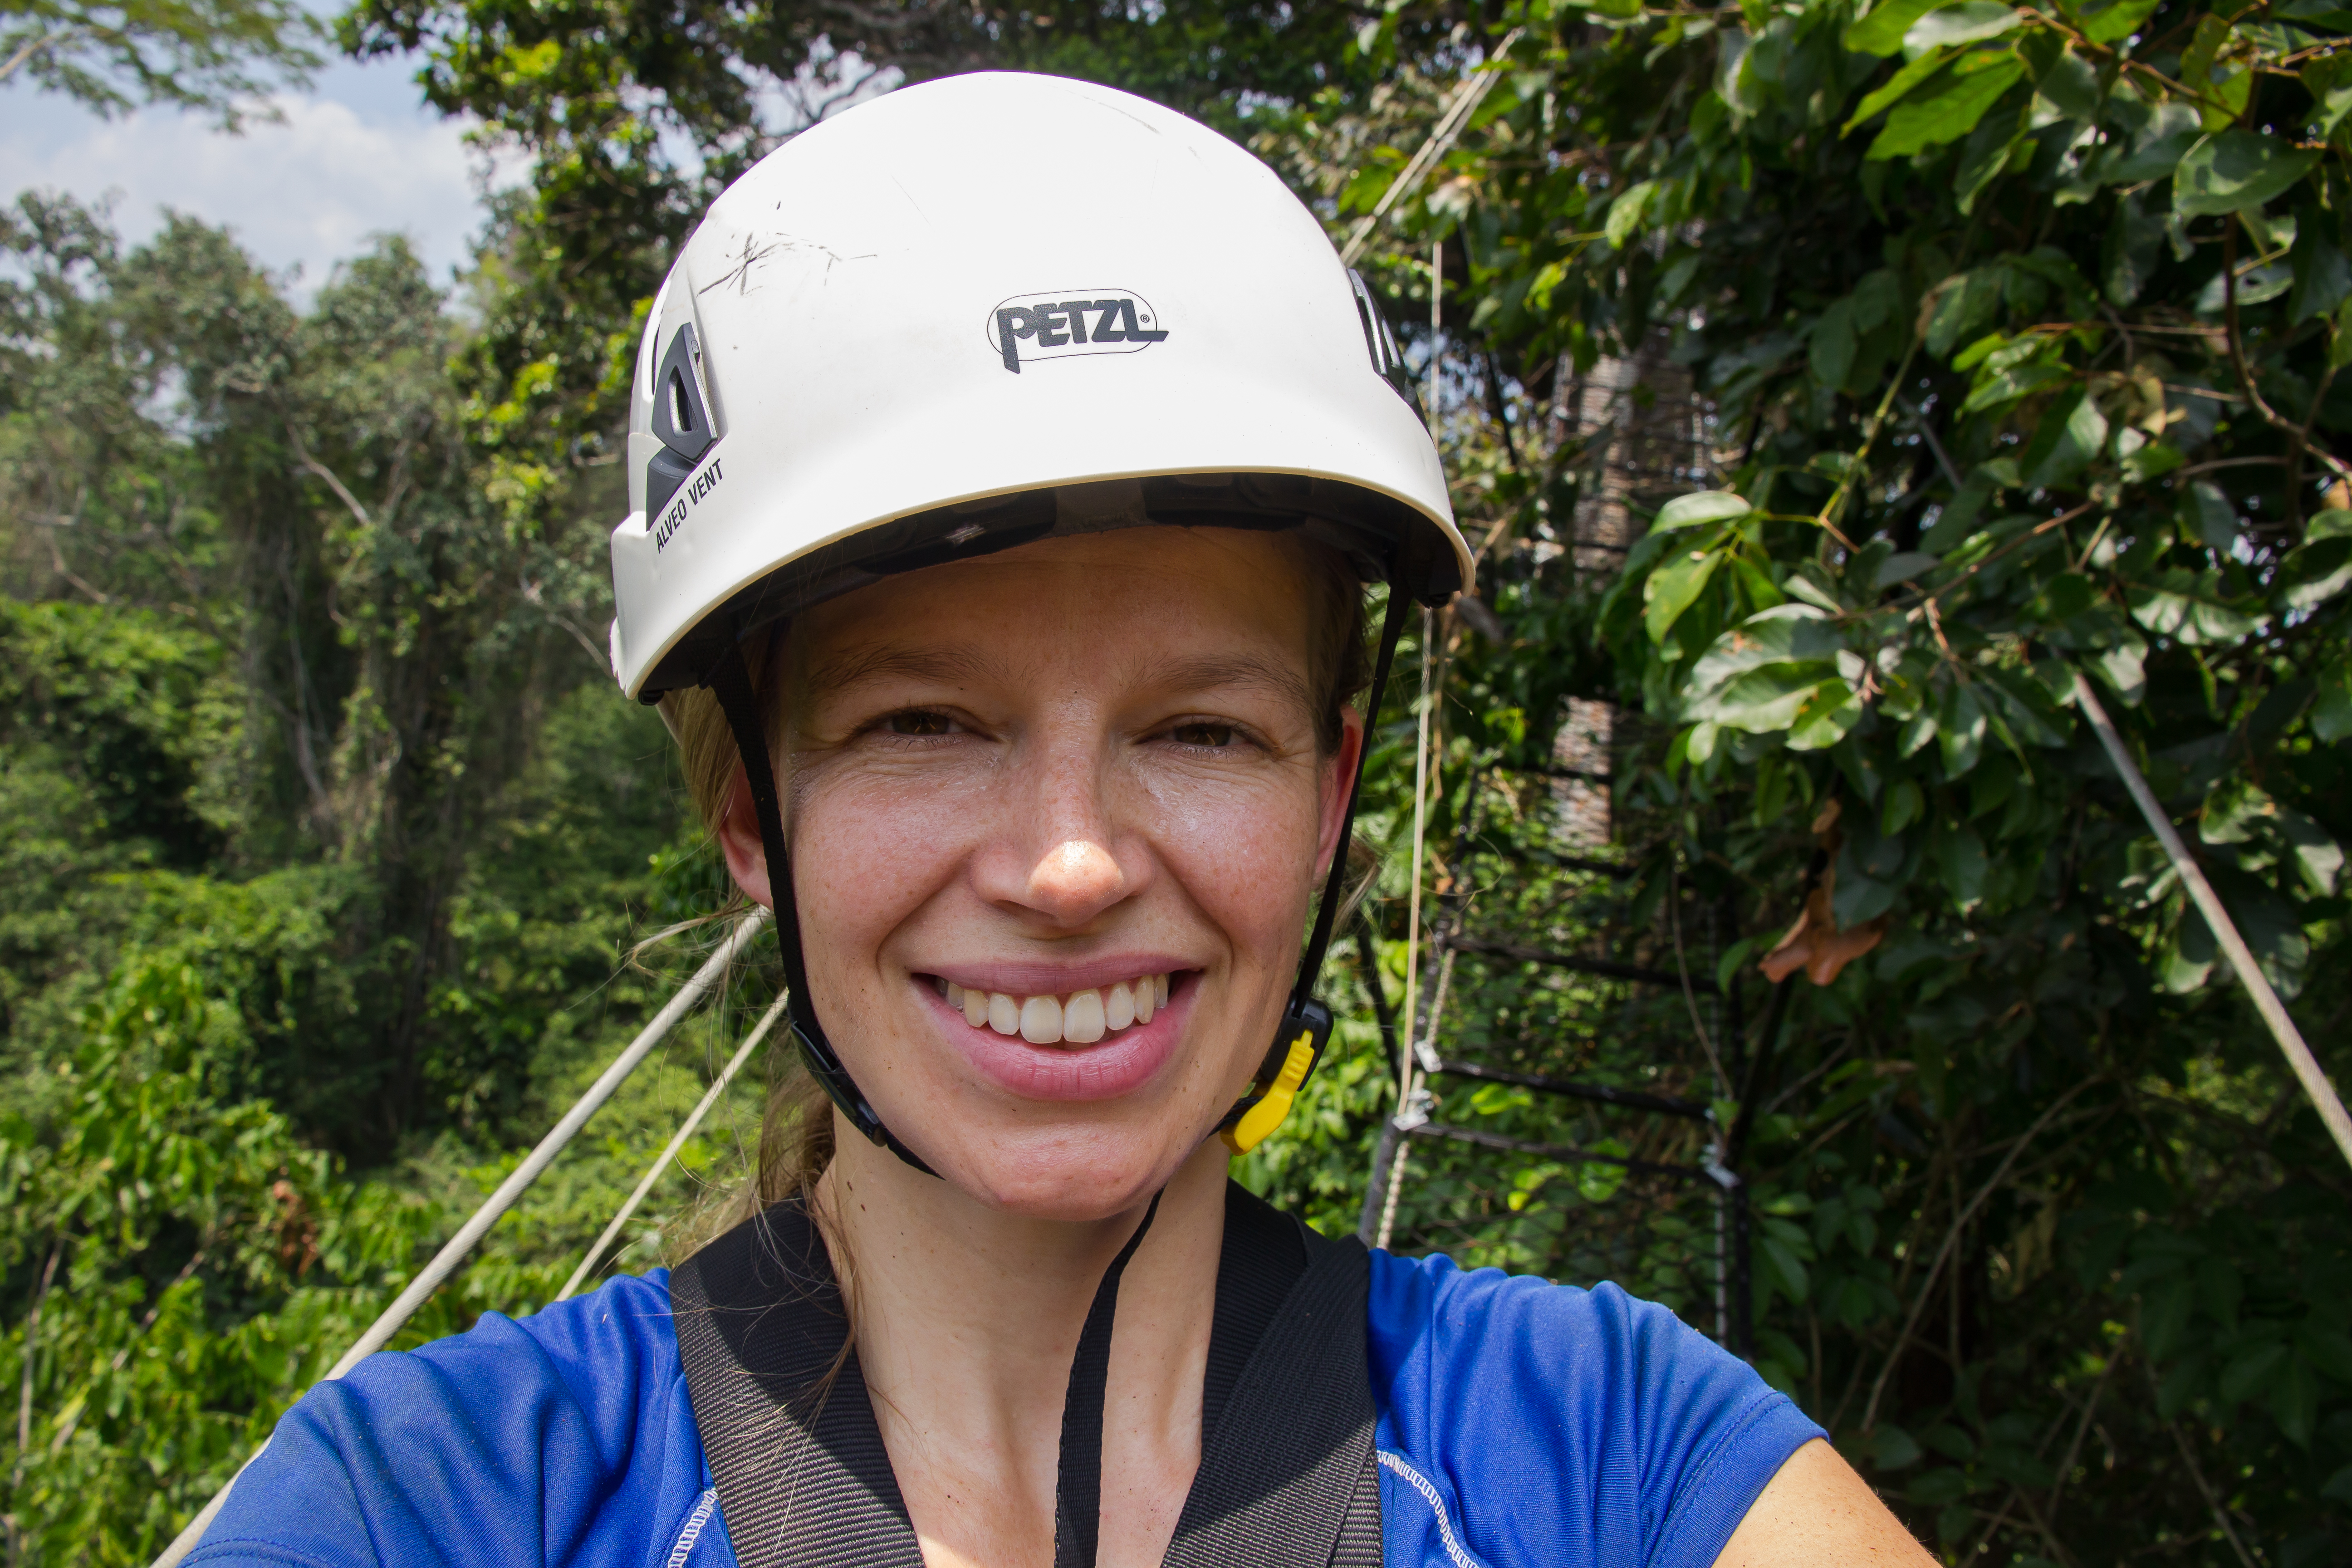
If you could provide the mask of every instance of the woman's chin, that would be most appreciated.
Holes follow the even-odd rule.
[[[1024,1218],[1077,1223],[1097,1221],[1130,1211],[1165,1185],[1193,1153],[1199,1143],[1181,1133],[1152,1128],[1097,1128],[1003,1129],[992,1135],[957,1137],[956,1147],[940,1150],[940,1170],[956,1186],[989,1208]]]

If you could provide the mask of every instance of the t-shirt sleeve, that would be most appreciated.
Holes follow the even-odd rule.
[[[473,1330],[408,1352],[372,1356],[341,1381],[316,1387],[282,1417],[267,1448],[242,1476],[189,1563],[196,1568],[516,1568],[562,1563],[582,1568],[647,1568],[693,1509],[703,1483],[700,1447],[675,1353],[665,1275],[621,1280],[521,1321],[488,1313]]]
[[[1661,1308],[1607,1285],[1587,1291],[1486,1270],[1465,1274],[1445,1259],[1410,1260],[1374,1255],[1370,1347],[1384,1468],[1410,1489],[1394,1494],[1400,1511],[1432,1510],[1446,1540],[1439,1562],[1461,1553],[1496,1568],[1599,1568],[1600,1564],[1640,1563],[1648,1568],[1708,1568],[1754,1500],[1789,1456],[1822,1430],[1747,1365]],[[1401,1543],[1391,1530],[1391,1563]]]

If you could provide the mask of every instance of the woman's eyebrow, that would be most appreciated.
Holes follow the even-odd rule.
[[[979,651],[967,648],[939,647],[919,648],[869,643],[842,650],[815,666],[810,675],[811,689],[817,691],[835,690],[870,680],[888,678],[962,685],[985,677],[988,662]]]
[[[838,651],[814,667],[810,675],[812,690],[840,690],[875,679],[900,679],[951,685],[972,685],[1012,677],[985,649],[964,647],[913,647],[869,643]],[[1313,700],[1306,674],[1280,661],[1245,654],[1207,654],[1152,661],[1135,671],[1136,684],[1165,692],[1193,693],[1236,688],[1259,689],[1307,710]]]
[[[1311,710],[1312,699],[1306,673],[1282,662],[1244,654],[1199,656],[1155,663],[1144,673],[1150,686],[1179,691],[1205,691],[1234,687],[1262,689],[1305,710]]]

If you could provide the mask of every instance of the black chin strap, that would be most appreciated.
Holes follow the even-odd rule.
[[[859,1132],[925,1174],[937,1174],[882,1122],[845,1068],[816,1018],[808,986],[790,861],[762,714],[740,642],[712,669],[709,682],[730,726],[746,773],[762,842],[789,999],[790,1026],[808,1070]],[[1318,1064],[1332,1028],[1332,1014],[1313,994],[1344,897],[1352,826],[1386,686],[1412,598],[1392,584],[1381,630],[1362,739],[1349,784],[1338,844],[1288,1005],[1252,1090],[1231,1109],[1219,1125],[1228,1134],[1283,1074],[1294,1047],[1308,1047],[1302,1068],[1290,1074],[1286,1092],[1294,1094]]]
[[[1313,995],[1343,901],[1354,818],[1394,654],[1412,598],[1392,584],[1381,630],[1361,741],[1342,816],[1339,837],[1291,997],[1252,1089],[1232,1107],[1218,1126],[1236,1152],[1246,1152],[1264,1133],[1251,1131],[1243,1121],[1276,1086],[1286,1100],[1267,1112],[1277,1123],[1287,1103],[1318,1065],[1333,1026],[1333,1015]],[[1306,1054],[1295,1063],[1292,1053],[1303,1047]]]
[[[832,1047],[815,1016],[808,984],[791,865],[763,720],[740,642],[713,669],[709,683],[732,731],[746,774],[761,833],[788,995],[791,1027],[807,1069],[857,1131],[926,1175],[937,1173],[891,1132],[866,1100]]]
[[[1118,1289],[1123,1272],[1153,1224],[1161,1195],[1155,1193],[1142,1220],[1107,1270],[1085,1321],[1066,1390],[1059,1451],[1055,1515],[1055,1568],[1096,1568],[1098,1550],[1102,1437],[1108,1373]]]

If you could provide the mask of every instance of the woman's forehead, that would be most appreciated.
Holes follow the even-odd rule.
[[[816,690],[892,674],[949,679],[1004,677],[1010,667],[1081,658],[1194,682],[1219,674],[1263,679],[1273,666],[1286,686],[1304,678],[1312,613],[1300,549],[1283,536],[1242,530],[1148,527],[1045,541],[889,578],[811,611],[796,629],[796,663]]]

